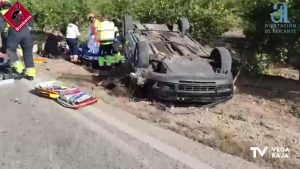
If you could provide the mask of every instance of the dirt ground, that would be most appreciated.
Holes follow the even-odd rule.
[[[100,86],[96,85],[99,81],[97,77],[97,72],[92,72],[81,66],[69,63],[63,60],[49,60],[48,63],[38,65],[39,72],[48,74],[67,83],[83,88],[91,92],[101,100],[108,103],[122,108],[142,119],[149,121],[159,126],[169,129],[186,136],[196,141],[215,148],[227,153],[239,156],[249,161],[262,164],[275,169],[293,169],[300,168],[300,82],[295,80],[280,77],[264,76],[251,78],[241,75],[237,83],[234,97],[227,102],[208,109],[204,109],[191,105],[188,107],[173,107],[167,108],[157,103],[152,103],[148,100],[135,102],[131,101],[126,94],[124,87],[119,86],[111,90],[106,89]],[[251,146],[264,147],[284,147],[289,148],[289,158],[283,159],[274,159],[267,157],[253,159],[250,149]]]

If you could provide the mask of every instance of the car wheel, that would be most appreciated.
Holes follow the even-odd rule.
[[[137,43],[137,48],[136,59],[136,63],[137,67],[141,68],[145,68],[149,67],[149,52],[148,43],[145,41],[141,41]]]
[[[180,18],[178,21],[178,27],[181,32],[181,33],[185,35],[189,33],[190,25],[188,19],[183,17],[184,18]]]
[[[132,17],[128,15],[125,15],[123,19],[123,36],[125,36],[127,32],[134,29],[134,26]]]
[[[212,59],[213,60],[212,65],[215,71],[215,72],[219,72],[222,73],[227,74],[231,73],[232,62],[232,58],[230,53],[226,48],[222,47],[217,47],[212,51],[210,56]]]

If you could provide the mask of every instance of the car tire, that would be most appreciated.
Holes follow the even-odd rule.
[[[231,73],[232,62],[232,58],[230,53],[229,50],[223,47],[217,47],[212,51],[210,56],[212,60],[213,60],[212,65],[215,71],[216,72],[218,72],[222,73],[227,74]]]
[[[178,21],[178,27],[181,32],[181,33],[185,35],[189,33],[190,27],[190,26],[189,22],[187,18],[183,17],[182,19],[181,17]]]
[[[147,42],[145,41],[141,41],[137,43],[137,48],[136,59],[136,63],[137,67],[141,68],[145,68],[149,67],[149,46]]]
[[[127,32],[134,29],[134,26],[132,17],[128,15],[125,15],[123,19],[123,36],[125,36]]]
[[[114,43],[113,46],[113,51],[114,53],[118,53],[119,51],[119,44]]]

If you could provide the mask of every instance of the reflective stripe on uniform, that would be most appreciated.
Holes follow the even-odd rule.
[[[107,66],[112,66],[112,64],[124,62],[125,61],[125,57],[119,53],[117,53],[111,56],[102,56],[98,57],[98,62],[100,67],[101,67],[106,65]]]
[[[36,69],[34,68],[26,68],[25,73],[25,75],[32,77],[35,77],[36,73]]]
[[[114,56],[100,56],[98,59],[99,66],[101,67],[106,65],[107,66],[113,66],[111,65],[115,63],[114,60]]]
[[[17,73],[22,73],[25,68],[25,67],[21,61],[17,61],[13,63],[12,66],[15,70]]]
[[[113,44],[113,41],[103,41],[101,42],[100,40],[100,44],[103,45],[109,45]]]
[[[125,57],[124,56],[119,53],[121,52],[118,52],[118,53],[114,55],[114,59],[115,63],[125,62],[123,61],[125,61]]]

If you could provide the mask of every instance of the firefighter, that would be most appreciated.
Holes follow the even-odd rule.
[[[33,80],[36,74],[36,71],[34,66],[33,55],[32,50],[33,52],[33,40],[31,35],[31,31],[33,27],[33,19],[31,19],[26,26],[25,26],[18,32],[11,27],[10,27],[8,31],[7,44],[7,54],[10,60],[11,65],[19,76],[20,77],[24,77],[29,80]],[[23,58],[25,65],[20,61],[16,53],[18,45],[20,45],[22,49],[23,53]],[[4,21],[2,17],[0,19],[0,28],[2,31],[5,27],[7,23]]]
[[[7,41],[8,31],[10,26],[11,25],[7,24],[6,25],[3,30],[2,32],[1,30],[1,38],[2,46],[0,50],[0,52],[6,54],[7,46]],[[12,5],[10,4],[8,0],[4,0],[0,1],[0,12],[2,16],[6,14],[5,13],[9,10]]]

